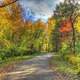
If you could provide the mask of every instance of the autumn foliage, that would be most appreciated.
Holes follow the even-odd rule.
[[[24,20],[22,15],[23,9],[21,5],[19,3],[15,2],[13,4],[13,1],[18,1],[16,0],[4,0],[4,3],[7,4],[12,4],[5,7],[0,8],[0,59],[3,60],[3,59],[15,56],[20,56],[24,55],[31,54],[38,52],[47,51],[52,51],[53,48],[56,47],[55,50],[56,51],[61,50],[59,49],[66,50],[67,48],[67,44],[71,44],[72,36],[73,29],[72,28],[72,23],[71,19],[67,17],[63,17],[63,15],[61,19],[61,14],[59,18],[58,16],[57,18],[53,15],[46,21],[48,22],[45,22],[40,19],[34,22],[33,22],[29,20]],[[79,18],[78,16],[77,21],[75,24],[76,28],[75,26],[78,35],[79,37],[80,29],[80,16]],[[79,45],[78,42],[77,45]],[[77,49],[79,50],[78,47]],[[61,7],[63,7],[62,5]],[[63,10],[62,11],[63,13]],[[71,34],[68,34],[69,33]],[[70,46],[71,48],[71,45]]]
[[[61,22],[59,31],[62,33],[68,32],[72,31],[72,24],[70,19],[66,19],[68,20],[62,20]]]

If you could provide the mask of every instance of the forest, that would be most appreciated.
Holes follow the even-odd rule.
[[[24,20],[23,16],[22,15],[23,9],[21,5],[19,4],[18,0],[4,0],[4,2],[2,3],[0,3],[0,64],[1,64],[5,61],[10,58],[20,57],[33,55],[35,54],[39,55],[38,54],[54,53],[55,55],[53,58],[51,62],[57,64],[58,62],[59,69],[61,65],[61,70],[67,69],[65,70],[71,72],[75,74],[75,73],[80,74],[80,5],[78,2],[78,0],[64,0],[64,2],[57,5],[56,6],[55,11],[54,9],[53,14],[51,17],[50,16],[46,22],[45,22],[40,19],[34,22],[30,20]],[[69,65],[68,68],[64,67],[65,65],[63,64]]]

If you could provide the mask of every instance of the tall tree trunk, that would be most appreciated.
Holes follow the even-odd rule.
[[[71,19],[72,29],[72,51],[74,55],[75,53],[75,42],[76,44],[75,32],[74,24],[72,18],[69,19]]]
[[[72,37],[73,45],[73,52],[75,55],[75,41],[76,43],[75,35],[75,31],[73,23],[72,24],[72,28],[73,32],[72,30],[73,39]]]

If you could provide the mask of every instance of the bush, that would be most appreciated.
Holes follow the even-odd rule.
[[[77,66],[80,65],[80,57],[79,56],[69,55],[68,60],[68,62],[72,64],[73,65]]]

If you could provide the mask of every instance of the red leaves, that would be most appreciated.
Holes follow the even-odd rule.
[[[68,32],[72,31],[72,27],[71,20],[69,19],[62,21],[60,27],[59,31],[60,31],[61,33]]]

